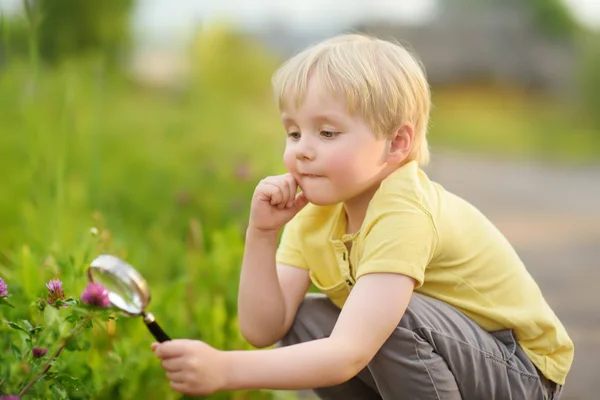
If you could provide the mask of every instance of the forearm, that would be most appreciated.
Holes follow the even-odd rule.
[[[238,302],[239,323],[243,334],[253,345],[260,347],[267,346],[278,340],[280,336],[284,334],[285,308],[284,300],[277,274],[275,256],[278,238],[276,234],[268,235],[257,233],[249,229],[247,233],[244,255],[239,287]]]
[[[266,350],[242,351],[231,351],[226,353],[229,376],[226,390],[264,389],[281,390],[300,390],[337,385],[350,379],[363,369],[366,363],[356,356],[356,350],[344,345],[331,338],[325,338],[286,347]]]

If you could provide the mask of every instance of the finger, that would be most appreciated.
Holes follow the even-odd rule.
[[[180,371],[176,372],[168,372],[166,373],[166,377],[170,382],[174,383],[178,383],[182,384],[186,382],[186,376],[184,372],[183,371]]]
[[[180,371],[185,369],[185,366],[183,358],[179,357],[177,358],[171,358],[163,360],[162,360],[161,364],[163,369],[168,372],[173,372]]]
[[[158,358],[162,359],[166,359],[179,357],[186,352],[186,347],[182,340],[172,340],[159,344],[156,348],[155,353]]]
[[[263,194],[269,199],[269,203],[273,206],[275,206],[281,203],[283,196],[282,191],[279,185],[271,182],[265,182],[265,188]]]
[[[297,184],[294,178],[290,175],[287,180],[289,185],[289,196],[287,204],[287,207],[292,207],[294,204],[296,196],[297,188]]]
[[[300,192],[295,198],[294,206],[297,210],[298,211],[302,210],[308,203],[308,200],[304,192]]]
[[[159,345],[159,343],[157,342],[155,342],[151,344],[151,348],[153,352],[157,350],[156,349]]]
[[[184,382],[175,382],[171,381],[170,384],[170,386],[173,390],[183,394],[187,394],[188,392],[188,385]]]
[[[280,204],[279,202],[278,208],[281,209],[285,208],[290,199],[290,187],[289,183],[287,179],[282,179],[280,186],[282,194],[282,198]]]

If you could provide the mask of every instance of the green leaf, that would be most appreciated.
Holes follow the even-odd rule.
[[[45,326],[39,326],[29,329],[28,334],[33,337],[34,337],[39,333],[45,329]]]
[[[11,308],[15,308],[15,306],[10,303],[6,297],[2,297],[1,299],[0,297],[0,306],[6,306]]]
[[[52,370],[48,371],[43,377],[44,380],[49,381],[54,381],[58,375],[58,372],[56,372]]]
[[[52,307],[46,307],[44,311],[44,321],[47,326],[58,324],[61,319],[60,316],[59,311],[55,309]]]
[[[13,329],[22,331],[26,333],[27,333],[27,330],[23,328],[17,324],[11,321],[6,321],[7,324]]]
[[[10,343],[10,347],[12,352],[15,357],[15,358],[20,359],[22,358],[22,354],[21,350],[15,345],[16,344]]]
[[[67,298],[69,299],[63,300],[64,305],[65,304],[72,305],[77,305],[79,303],[78,300],[75,299],[71,297]]]
[[[83,389],[83,384],[80,379],[64,374],[59,374],[56,378],[55,380],[61,383],[64,387],[69,388],[73,388],[79,390]]]
[[[67,301],[59,299],[57,299],[57,300],[53,302],[52,306],[57,309],[63,309],[65,305],[68,305]]]
[[[65,348],[66,350],[71,351],[85,351],[90,349],[91,348],[91,344],[89,340],[84,338],[75,338],[69,342]]]
[[[78,322],[81,318],[80,316],[74,313],[66,317],[65,320],[70,323],[74,323]]]
[[[28,330],[34,329],[33,328],[33,327],[29,321],[27,320],[22,320],[22,321],[24,325],[27,329]]]
[[[41,311],[44,311],[47,305],[47,303],[45,299],[38,298],[38,299],[33,302],[32,302],[31,306],[36,308]]]
[[[61,384],[57,383],[52,383],[50,386],[50,390],[51,390],[53,394],[55,399],[62,400],[69,400],[66,389]]]

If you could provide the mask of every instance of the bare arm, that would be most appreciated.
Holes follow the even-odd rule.
[[[402,274],[367,274],[358,280],[341,312],[335,327],[330,337],[283,348],[251,351],[234,351],[226,353],[229,374],[226,390],[263,388],[288,390],[303,389],[329,386],[341,383],[351,378],[364,368],[396,328],[406,309],[414,288],[414,280]]]
[[[276,234],[260,232],[249,229],[247,233],[245,249],[239,287],[238,302],[238,310],[240,327],[243,335],[249,343],[256,347],[268,347],[282,338],[291,326],[297,310],[310,284],[308,271],[294,267],[280,264],[276,265],[275,258],[278,238]]]

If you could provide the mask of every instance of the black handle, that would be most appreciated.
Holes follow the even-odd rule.
[[[171,339],[162,329],[155,320],[151,320],[153,321],[145,321],[146,325],[157,341],[161,343],[166,341],[170,341]]]

